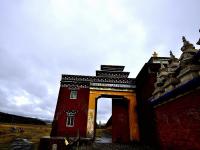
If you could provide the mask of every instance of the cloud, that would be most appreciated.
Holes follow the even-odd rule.
[[[100,120],[101,122],[102,123],[106,123],[111,116],[112,114],[112,99],[110,98],[100,98],[98,99],[97,110],[97,118],[96,120],[98,124],[99,122]]]
[[[124,71],[131,71],[130,77],[135,77],[142,67],[146,63],[155,49],[160,56],[167,56],[171,49],[178,58],[180,56],[181,36],[184,35],[194,44],[199,38],[198,30],[200,22],[196,17],[199,11],[198,7],[200,2],[197,0],[185,1],[176,1],[168,0],[160,1],[156,0],[148,1],[142,0],[138,1],[124,0],[88,0],[84,1],[56,0],[30,0],[28,1],[20,0],[18,1],[0,1],[0,8],[0,71],[0,111],[3,111],[17,114],[52,119],[56,104],[61,74],[70,74],[95,75],[95,71],[102,64],[122,65],[126,66]],[[108,113],[103,108],[103,112]]]

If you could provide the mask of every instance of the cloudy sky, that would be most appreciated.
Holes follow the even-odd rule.
[[[114,0],[0,0],[0,111],[20,115],[50,119],[52,119],[55,109],[58,93],[61,74],[70,74],[95,75],[95,71],[101,64],[126,65],[125,71],[131,71],[130,77],[136,77],[141,68],[148,60],[154,51],[158,52],[159,56],[168,56],[171,49],[178,58],[181,53],[180,48],[182,45],[181,38],[184,34],[188,40],[194,44],[198,41],[200,34],[198,30],[200,26],[199,12],[200,4],[200,0]],[[102,114],[106,113],[106,108],[102,107]]]

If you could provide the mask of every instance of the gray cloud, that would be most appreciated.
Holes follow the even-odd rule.
[[[187,0],[179,1],[166,0],[162,1],[154,0],[148,2],[144,0],[136,1],[127,0],[123,1],[109,0],[94,1],[88,0],[84,1],[52,0],[32,0],[26,1],[22,0],[16,1],[11,0],[9,1],[0,1],[0,94],[0,111],[36,117],[52,119],[57,99],[61,74],[73,74],[94,75],[96,70],[102,64],[125,65],[125,70],[131,72],[131,77],[135,77],[143,65],[150,57],[155,49],[162,57],[168,55],[169,50],[173,50],[178,58],[180,54],[181,40],[181,36],[185,35],[192,43],[196,43],[199,38],[198,30],[200,21],[196,16],[198,15],[200,2],[197,0],[185,1]],[[107,114],[107,109],[102,108],[100,115]]]
[[[112,99],[110,98],[99,98],[97,104],[97,117],[96,121],[98,122],[101,121],[101,123],[106,123],[112,114]]]

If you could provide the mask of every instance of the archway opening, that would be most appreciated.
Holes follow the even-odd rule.
[[[96,100],[96,110],[95,123],[96,121],[95,128],[95,141],[98,143],[127,143],[130,141],[129,118],[128,110],[129,104],[128,100],[121,96],[103,95],[101,97]]]
[[[112,98],[108,98],[102,97],[103,98],[98,98],[96,103],[97,107],[96,114],[96,121],[95,134],[95,138],[96,142],[103,143],[111,143],[112,141],[112,119],[111,121],[112,113]]]

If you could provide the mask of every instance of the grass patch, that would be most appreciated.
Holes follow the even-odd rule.
[[[112,135],[112,129],[108,128],[100,128],[96,129],[96,135],[95,136],[100,138],[101,137],[108,135]]]
[[[29,141],[33,143],[33,145],[37,147],[39,143],[41,137],[45,136],[49,136],[50,134],[51,129],[51,125],[41,125],[23,124],[14,124],[0,123],[0,149],[4,149],[4,147],[8,147],[12,142],[14,140],[17,138],[25,138],[29,140]]]

